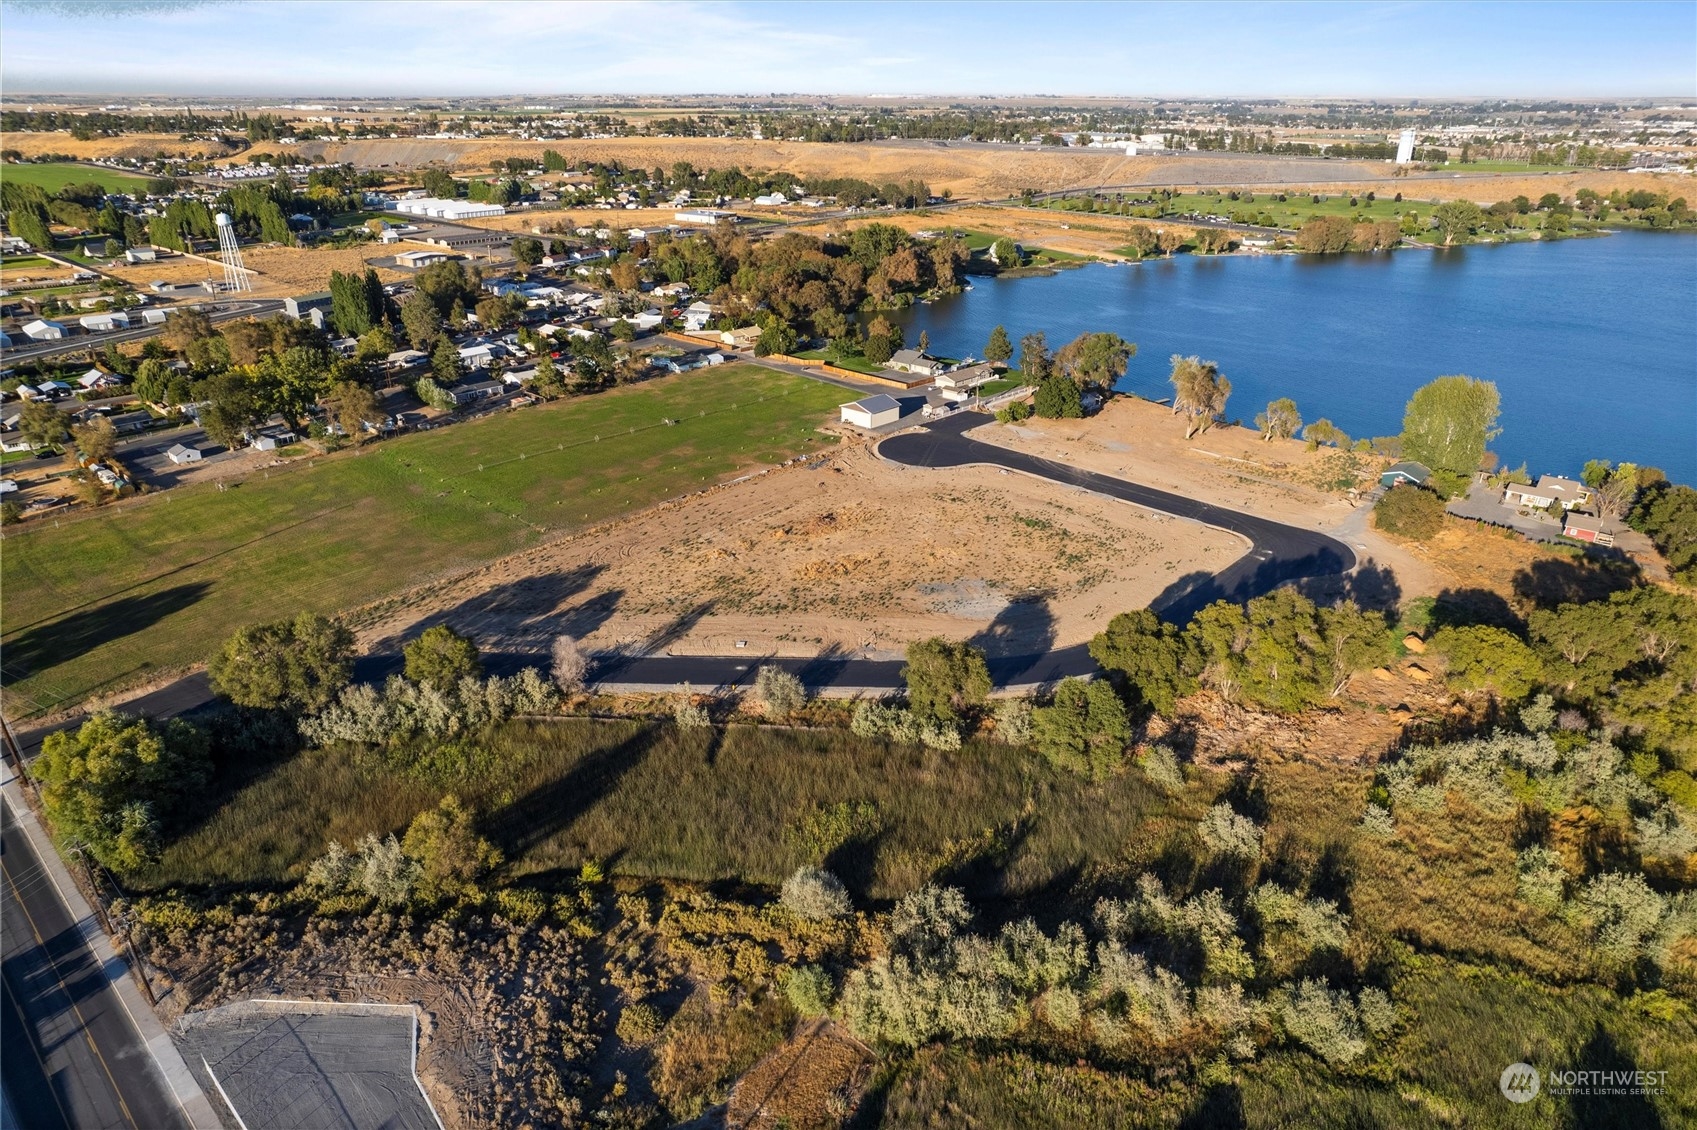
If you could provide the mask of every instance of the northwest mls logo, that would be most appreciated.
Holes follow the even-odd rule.
[[[1528,1064],[1518,1061],[1504,1069],[1499,1080],[1499,1087],[1505,1098],[1514,1103],[1525,1103],[1536,1097],[1539,1092],[1541,1083],[1538,1072]]]

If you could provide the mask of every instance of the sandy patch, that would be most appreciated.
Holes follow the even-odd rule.
[[[252,272],[253,296],[264,298],[285,297],[327,288],[331,271],[361,273],[375,260],[393,256],[394,248],[374,244],[345,248],[256,245],[241,248],[243,265]],[[129,266],[117,264],[107,272],[144,290],[150,282],[197,283],[221,277],[220,260],[215,256],[176,255],[148,264]],[[385,283],[410,278],[410,273],[377,266],[378,275]]]
[[[794,1130],[823,1130],[840,1126],[853,1109],[876,1057],[870,1050],[828,1020],[803,1024],[791,1039],[748,1071],[730,1092],[724,1123],[731,1130],[772,1130],[785,1126]]]
[[[985,468],[939,471],[897,467],[856,443],[826,457],[695,496],[504,559],[464,577],[404,594],[362,614],[364,645],[388,651],[425,625],[446,620],[488,649],[545,652],[556,633],[572,633],[596,650],[618,648],[686,654],[813,655],[832,648],[877,656],[898,656],[908,642],[933,635],[973,639],[992,654],[1025,654],[1087,640],[1119,611],[1145,606],[1175,580],[1194,570],[1217,571],[1242,554],[1244,543],[1230,535],[1049,483]]]

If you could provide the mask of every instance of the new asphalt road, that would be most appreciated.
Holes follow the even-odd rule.
[[[0,1004],[4,1042],[0,1062],[7,1099],[21,1127],[72,1130],[127,1128],[166,1130],[188,1124],[100,963],[118,960],[92,951],[30,843],[18,827],[7,801],[0,831],[0,926],[3,930],[3,999]]]

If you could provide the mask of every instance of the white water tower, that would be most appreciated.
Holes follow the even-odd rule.
[[[220,212],[215,217],[215,224],[218,231],[224,275],[223,288],[226,292],[247,292],[251,290],[251,284],[243,264],[232,219],[228,214]]]

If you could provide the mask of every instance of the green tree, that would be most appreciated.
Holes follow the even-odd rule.
[[[1374,524],[1379,530],[1420,541],[1428,541],[1442,529],[1445,513],[1445,502],[1434,492],[1404,482],[1393,487],[1380,498],[1373,510]]]
[[[20,405],[18,428],[23,438],[34,448],[39,449],[53,447],[68,438],[70,434],[66,417],[47,401],[33,400]]]
[[[115,454],[117,438],[113,424],[109,418],[102,416],[93,418],[88,424],[74,425],[71,430],[75,445],[84,462],[91,464],[108,460]]]
[[[305,611],[295,618],[245,627],[233,634],[207,664],[213,690],[239,705],[313,714],[329,703],[348,682],[351,675],[354,635],[342,623]]]
[[[1063,347],[1055,357],[1055,367],[1059,373],[1069,378],[1081,388],[1110,389],[1114,381],[1124,375],[1129,361],[1136,353],[1136,346],[1111,333],[1084,333]]]
[[[442,333],[442,321],[440,311],[429,295],[415,290],[401,305],[401,322],[412,348],[416,350],[429,349]]]
[[[380,323],[360,337],[355,350],[354,359],[365,365],[385,361],[389,355],[399,351],[399,345],[390,326],[386,323]]]
[[[1264,441],[1269,441],[1275,438],[1286,439],[1293,437],[1302,429],[1303,422],[1295,402],[1288,397],[1270,401],[1264,413],[1257,416],[1255,421]]]
[[[1174,389],[1173,411],[1188,417],[1186,439],[1208,429],[1224,410],[1231,391],[1231,383],[1219,371],[1216,362],[1202,360],[1195,356],[1185,357],[1174,354],[1171,358],[1170,383]]]
[[[338,331],[345,337],[358,337],[369,331],[381,318],[381,307],[373,312],[364,277],[360,274],[332,271],[329,280],[332,307],[331,318]],[[380,287],[377,295],[382,294]]]
[[[991,248],[991,253],[997,265],[1003,269],[1016,268],[1021,265],[1022,259],[1018,245],[1011,238],[1003,237],[994,241]]]
[[[992,687],[984,654],[970,644],[933,637],[908,644],[902,676],[907,687],[910,708],[916,716],[952,724],[958,721],[960,709],[983,702]]]
[[[472,817],[456,796],[449,794],[442,799],[437,808],[422,812],[411,821],[401,842],[402,853],[417,865],[417,893],[427,899],[476,896],[478,881],[502,863],[502,853],[476,833]]]
[[[770,319],[757,340],[754,352],[758,356],[767,356],[775,354],[786,355],[791,353],[796,347],[798,339],[796,332],[781,319],[775,317]]]
[[[533,391],[540,395],[551,398],[563,395],[566,391],[565,384],[550,353],[545,348],[538,357],[532,384]]]
[[[377,423],[383,415],[376,397],[369,387],[353,381],[343,381],[334,385],[327,399],[327,404],[332,416],[356,446],[363,443],[367,433],[363,425],[367,422]]]
[[[997,363],[1005,363],[1013,356],[1013,348],[1004,326],[999,324],[992,329],[985,350],[985,360]]]
[[[1448,667],[1448,683],[1454,689],[1466,692],[1488,691],[1505,700],[1518,701],[1525,698],[1542,679],[1542,666],[1536,654],[1517,635],[1500,628],[1480,625],[1446,627],[1432,637],[1431,648],[1446,659]]]
[[[1089,646],[1090,654],[1103,668],[1120,673],[1143,701],[1158,713],[1170,715],[1178,698],[1198,689],[1196,677],[1200,669],[1200,656],[1191,637],[1175,625],[1164,621],[1151,610],[1143,609],[1116,615],[1104,631],[1094,637]]]
[[[1318,704],[1331,694],[1335,673],[1320,611],[1312,601],[1291,589],[1278,589],[1241,607],[1222,601],[1201,610],[1189,628],[1204,660],[1203,678],[1228,696],[1283,713],[1296,713]]]
[[[97,861],[121,874],[135,871],[157,857],[160,834],[184,801],[197,796],[211,775],[207,739],[196,727],[177,719],[154,722],[107,711],[95,714],[74,731],[65,730],[47,736],[33,769],[46,815],[61,839],[85,845]]]
[[[1501,398],[1494,383],[1461,375],[1442,376],[1417,390],[1406,406],[1402,432],[1403,456],[1435,469],[1470,478],[1480,467],[1488,442],[1500,433],[1497,424]]]
[[[1057,767],[1101,779],[1109,775],[1119,764],[1132,735],[1131,725],[1124,704],[1108,681],[1067,678],[1058,685],[1052,705],[1033,710],[1031,720],[1035,746],[1042,755]]]
[[[466,374],[465,366],[457,348],[446,334],[442,334],[437,340],[431,355],[431,374],[439,385],[445,387],[457,382]]]
[[[540,263],[543,257],[544,249],[540,241],[529,237],[516,237],[512,245],[512,253],[515,260],[526,267],[534,267]]]
[[[1055,375],[1046,378],[1039,383],[1033,399],[1033,407],[1036,415],[1045,418],[1058,419],[1067,418],[1074,419],[1083,417],[1082,396],[1078,385],[1066,377]]]
[[[403,647],[406,677],[413,682],[434,687],[447,692],[457,687],[462,678],[482,676],[482,667],[477,648],[471,639],[456,632],[446,624],[438,624],[427,629]]]
[[[1477,205],[1469,201],[1452,201],[1437,206],[1432,214],[1438,229],[1443,236],[1444,246],[1449,246],[1458,240],[1465,241],[1472,236],[1485,221],[1485,215]]]

